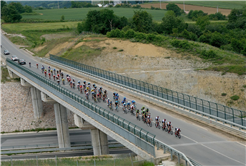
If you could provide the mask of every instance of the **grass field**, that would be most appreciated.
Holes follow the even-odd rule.
[[[60,20],[61,16],[63,15],[65,16],[65,20],[81,20],[85,19],[88,12],[88,11],[93,10],[100,10],[103,8],[75,8],[71,9],[62,9],[42,10],[35,10],[35,12],[39,13],[43,13],[40,15],[23,15],[23,19],[31,19],[29,18],[35,19],[54,20]],[[132,17],[135,11],[140,9],[128,8],[106,8],[112,10],[113,10],[115,14],[116,15],[121,17],[124,16],[128,18]],[[143,9],[141,10],[145,10],[152,15],[154,21],[161,21],[166,11],[162,10],[157,10]]]
[[[2,28],[9,33],[18,33],[23,31],[34,30],[49,30],[53,29],[53,30],[62,28],[66,28],[69,27],[71,29],[76,28],[78,22],[58,22],[54,23],[14,23],[4,24],[3,23]]]

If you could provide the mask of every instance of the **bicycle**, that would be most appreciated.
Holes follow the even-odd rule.
[[[126,115],[128,112],[126,108],[124,107],[123,106],[123,110]]]
[[[170,129],[169,131],[168,127],[164,130],[167,132],[171,134],[172,136],[173,134],[172,128],[174,127],[170,127]]]
[[[111,103],[109,106],[108,106],[110,110],[113,110],[112,107]]]
[[[94,102],[98,103],[97,102],[97,101],[96,97],[92,97],[94,98]]]
[[[147,126],[152,127],[152,119],[149,119],[149,123],[147,120],[146,122]]]
[[[115,107],[115,109],[118,113],[118,103]]]
[[[180,140],[181,137],[180,132],[175,132],[175,137],[178,137]]]
[[[140,118],[139,113],[136,118],[136,119],[140,121]]]
[[[131,115],[135,116],[134,110],[132,110],[130,111]]]

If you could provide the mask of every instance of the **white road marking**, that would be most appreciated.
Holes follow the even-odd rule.
[[[179,144],[170,145],[170,146],[175,147],[179,146],[183,146],[196,145],[207,144],[222,143],[238,143],[235,141],[215,141],[211,142],[205,142],[193,143]]]
[[[209,149],[227,158],[234,161],[239,163],[245,165],[245,163],[241,163],[241,162],[234,159],[219,152],[203,144],[200,144],[200,145]],[[198,142],[186,136],[182,135],[183,136],[199,144]]]

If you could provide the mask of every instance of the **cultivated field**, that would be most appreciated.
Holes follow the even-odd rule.
[[[236,1],[230,0],[232,1],[206,1],[208,2],[204,1],[185,1],[185,4],[190,5],[201,6],[217,8],[217,5],[219,8],[228,9],[232,9],[237,8],[235,9],[240,9],[244,6],[242,5],[246,5],[246,2],[244,1]],[[177,1],[174,3],[178,3],[183,4],[183,1]]]
[[[23,15],[23,18],[26,19],[32,18],[33,19],[56,20],[60,20],[60,19],[63,14],[65,16],[65,20],[80,20],[85,19],[88,12],[88,11],[93,10],[100,10],[103,8],[74,8],[72,9],[62,9],[42,10],[36,10],[34,11],[41,14],[39,15]],[[124,16],[127,18],[129,18],[133,16],[134,12],[135,11],[140,9],[128,8],[106,8],[112,10],[113,10],[115,14],[116,15],[121,17]],[[161,21],[166,11],[162,10],[155,10],[143,9],[145,10],[153,16],[153,20],[157,21]]]
[[[204,12],[209,14],[213,14],[217,12],[217,8],[211,7],[198,6],[192,5],[185,5],[185,9],[186,11],[195,10],[200,10],[204,11]],[[147,3],[140,6],[143,6],[141,7],[147,8],[151,8],[151,6],[158,8],[160,8],[160,3]],[[222,9],[220,7],[218,11],[225,15],[229,15],[231,11],[230,9]],[[162,9],[166,9],[166,5],[169,3],[161,3],[161,7]],[[183,4],[176,4],[183,10],[184,8]]]

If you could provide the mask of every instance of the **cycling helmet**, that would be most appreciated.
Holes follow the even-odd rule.
[[[127,102],[130,103],[130,101]]]
[[[92,85],[95,86],[95,84]]]
[[[107,99],[110,100],[110,98]]]
[[[102,87],[99,88],[102,89]]]
[[[86,83],[86,81],[83,82]]]
[[[90,85],[90,82],[87,84]]]
[[[163,120],[166,121],[166,119]]]
[[[126,100],[126,97],[122,98],[125,100]]]
[[[97,88],[96,85],[95,88]]]
[[[134,99],[133,101],[132,99],[132,103],[135,103]]]
[[[80,80],[77,82],[80,83]]]

